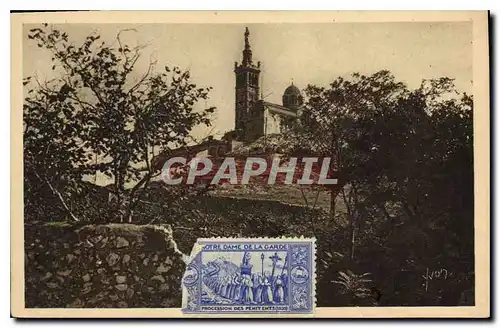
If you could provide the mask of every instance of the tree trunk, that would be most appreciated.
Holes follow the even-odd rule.
[[[148,172],[132,189],[129,195],[129,200],[128,205],[125,212],[126,213],[124,217],[130,223],[132,223],[132,218],[136,205],[142,194],[147,188],[151,179],[153,173],[149,172]],[[136,197],[136,194],[140,189],[142,186],[142,191]]]

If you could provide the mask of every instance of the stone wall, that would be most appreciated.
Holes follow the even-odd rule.
[[[167,226],[140,226],[129,224],[85,225],[53,224],[31,224],[25,226],[25,289],[26,307],[64,308],[71,307],[105,308],[148,307],[181,307],[181,280],[185,266],[182,256],[173,240],[171,229]]]

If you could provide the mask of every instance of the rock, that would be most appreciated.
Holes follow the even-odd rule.
[[[171,307],[176,303],[171,299],[166,299],[161,302],[161,306],[166,308]]]
[[[42,282],[47,280],[51,278],[53,275],[51,274],[53,273],[47,272],[46,273],[41,279]]]
[[[104,237],[106,238],[103,238],[99,244],[99,248],[103,248],[107,245],[108,239],[108,237]]]
[[[126,276],[116,276],[116,282],[119,284],[123,284],[125,283],[127,279]]]
[[[84,303],[78,298],[75,299],[75,300],[67,305],[67,307],[72,308],[79,308],[84,306]]]
[[[128,264],[131,258],[130,255],[126,254],[123,256],[122,262],[125,264]]]
[[[119,299],[118,295],[114,294],[110,294],[112,295],[109,295],[109,297],[111,301],[117,301]]]
[[[129,246],[129,242],[124,238],[123,237],[119,237],[117,238],[116,247],[119,248],[127,247]]]
[[[99,302],[104,300],[105,299],[107,295],[106,292],[101,292],[96,295],[95,296],[94,298],[95,302]]]
[[[86,283],[85,282],[84,287],[81,291],[82,295],[83,293],[84,295],[89,293],[92,289],[92,283]]]
[[[126,308],[128,307],[128,303],[124,301],[121,301],[117,303],[117,307],[120,308]]]
[[[168,284],[164,283],[159,286],[159,291],[162,292],[168,291],[170,289]]]
[[[94,236],[89,238],[92,243],[95,244],[102,240],[103,238],[103,236],[101,235],[96,235],[98,236]]]
[[[134,294],[134,290],[132,289],[127,289],[126,294],[127,298],[132,298]]]
[[[71,254],[67,254],[66,256],[68,263],[69,264],[73,262],[73,261],[76,257],[75,255]]]
[[[159,281],[163,283],[165,282],[165,278],[161,275],[156,275],[152,277],[151,280]]]
[[[83,276],[82,275],[82,279],[85,283],[86,282],[90,281],[90,277],[91,278],[89,274],[88,273],[86,274]]]
[[[166,265],[163,263],[162,262],[158,268],[157,268],[156,272],[161,273],[165,273],[169,271],[171,267],[167,265]]]
[[[115,253],[111,253],[107,256],[106,260],[109,266],[114,266],[119,261],[120,257]]]
[[[53,282],[49,282],[45,284],[48,285],[46,286],[52,289],[60,287],[59,286],[59,284]]]
[[[145,258],[143,261],[143,265],[146,266],[149,264],[149,258]]]
[[[63,276],[67,276],[73,271],[69,269],[68,270],[60,271],[57,272],[58,275]]]
[[[121,291],[123,291],[127,290],[128,287],[127,284],[118,284],[120,285],[116,285],[115,288]]]

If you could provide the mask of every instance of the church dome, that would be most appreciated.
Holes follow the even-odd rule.
[[[289,87],[286,88],[282,97],[283,106],[286,107],[293,109],[297,109],[301,106],[303,105],[303,97],[299,88],[297,87],[292,83]]]
[[[292,83],[290,86],[285,89],[284,95],[288,95],[301,96],[301,92],[299,88],[297,87]]]

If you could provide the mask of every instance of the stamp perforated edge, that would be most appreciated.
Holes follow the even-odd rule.
[[[264,314],[260,313],[209,313],[187,313],[183,312],[183,316],[190,317],[207,318],[226,317],[231,318],[252,317],[257,318],[261,317],[270,318],[303,317],[313,317],[316,310],[316,244],[316,237],[293,236],[271,237],[237,237],[224,237],[198,238],[193,247],[189,257],[184,260],[187,266],[202,250],[202,244],[205,242],[233,242],[236,240],[240,242],[257,242],[261,241],[266,242],[281,242],[285,241],[300,242],[302,241],[311,242],[312,252],[311,252],[312,269],[311,278],[312,276],[311,301],[312,303],[311,312],[305,313],[268,313]],[[186,297],[182,280],[181,279],[182,301],[183,305]]]

